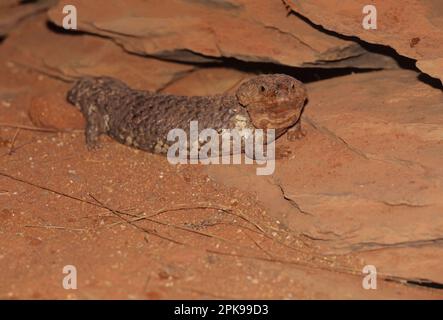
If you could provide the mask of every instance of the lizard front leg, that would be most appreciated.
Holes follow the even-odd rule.
[[[302,128],[301,123],[301,119],[298,120],[296,124],[292,127],[288,129],[287,134],[287,139],[290,141],[295,141],[305,136],[306,135],[306,131],[303,129]]]

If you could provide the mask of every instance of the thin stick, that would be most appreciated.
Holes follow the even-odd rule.
[[[45,225],[25,225],[24,227],[32,228],[36,228],[53,229],[63,230],[72,231],[78,231],[82,232],[87,230],[86,229],[74,228],[70,228],[61,226]]]
[[[324,259],[325,257],[306,252],[302,250],[289,245],[270,235],[258,224],[240,214],[235,213],[232,208],[207,204],[203,204],[201,203],[194,206],[179,205],[178,207],[172,208],[167,209],[163,208],[159,210],[155,213],[149,216],[143,215],[137,217],[129,221],[136,222],[143,220],[147,220],[159,224],[163,224],[157,220],[150,219],[164,213],[184,210],[199,209],[210,209],[219,210],[224,212],[235,216],[240,218],[250,224],[260,231],[258,232],[248,227],[229,223],[235,226],[240,226],[253,232],[264,235],[268,240],[274,241],[288,248],[293,250],[304,254],[311,255],[320,259]],[[120,222],[116,222],[106,225],[110,227],[126,222],[121,220]],[[169,225],[170,227],[179,228],[179,226],[173,225]],[[190,229],[185,230],[187,231],[196,233],[195,231]],[[187,228],[181,227],[183,229]]]
[[[162,209],[152,215],[145,217],[139,217],[142,219],[151,218],[155,216],[159,215],[163,213],[174,211],[193,209],[213,209],[221,211],[226,213],[227,214],[233,215],[240,218],[241,219],[254,226],[259,230],[265,234],[265,230],[259,225],[251,220],[240,214],[234,212],[232,208],[231,207],[227,207],[216,205],[201,203],[197,203],[196,206],[190,207],[185,205],[181,206],[171,209]]]
[[[152,217],[157,216],[163,213],[170,212],[185,210],[200,209],[211,209],[225,211],[228,209],[219,206],[205,205],[200,204],[196,206],[185,206],[185,205],[167,209],[160,209],[155,213],[151,215],[147,216],[143,215],[130,220],[129,219],[122,222],[117,222],[106,225],[110,227],[122,223],[129,223],[129,222],[133,223],[138,221],[145,220],[158,224],[166,226],[196,234],[202,236],[216,239],[231,243],[236,243],[230,240],[207,233],[195,230],[181,226],[167,223],[152,219]]]
[[[185,244],[183,243],[178,241],[161,235],[159,234],[154,230],[141,227],[134,223],[130,220],[123,217],[123,215],[119,212],[107,206],[103,203],[99,201],[96,197],[89,193],[88,195],[98,203],[101,207],[105,208],[111,212],[116,216],[121,219],[127,223],[144,232],[148,234],[156,236],[164,240],[167,240],[176,244],[183,245]]]
[[[19,178],[15,177],[3,172],[0,172],[0,176],[6,177],[13,180],[35,187],[61,196],[74,200],[89,204],[97,207],[101,207],[95,203],[91,201],[86,200],[73,196],[67,194],[56,190],[51,189],[47,187],[36,184]]]
[[[213,238],[219,240],[231,243],[235,243],[235,242],[218,236],[211,234],[195,230],[185,227],[178,225],[171,224],[155,220],[151,219],[147,219],[148,221],[159,224],[165,226],[171,227],[179,230],[186,231],[192,233],[209,238]]]
[[[253,238],[253,237],[249,235],[245,232],[244,233],[250,240],[254,242],[254,243],[261,251],[265,253],[265,255],[272,259],[274,257],[266,250],[254,239]]]
[[[13,155],[11,154],[15,151],[14,146],[18,135],[21,129],[19,128],[18,127],[15,133],[11,142],[11,144],[9,150],[8,155]]]
[[[140,216],[134,219],[130,219],[118,222],[112,223],[107,225],[107,227],[111,227],[123,223],[131,223],[137,222],[142,220],[146,220],[150,222],[177,229],[191,233],[193,233],[204,237],[218,239],[227,242],[234,243],[233,241],[211,234],[195,230],[182,226],[159,221],[149,218],[165,212],[170,212],[190,209],[206,209],[209,207],[199,206],[194,207],[181,207],[169,209],[162,209],[158,212],[153,214],[149,216]],[[212,209],[214,208],[209,208]]]
[[[19,124],[0,123],[0,127],[6,127],[19,129],[33,131],[48,132],[52,133],[63,132],[84,132],[84,130],[78,129],[66,129],[62,130],[56,129],[47,128],[43,128],[31,126]]]
[[[178,211],[186,210],[201,209],[207,209],[222,210],[222,208],[217,206],[205,205],[201,205],[199,204],[195,206],[179,205],[177,207],[171,208],[163,208],[154,213],[150,215],[140,215],[130,221],[132,222],[136,222],[142,220],[148,220],[154,217],[164,213]],[[114,223],[106,225],[110,227],[121,223],[123,222],[116,222]]]
[[[326,266],[318,265],[304,261],[299,261],[287,260],[279,258],[268,258],[256,256],[250,256],[234,253],[225,252],[216,250],[209,249],[205,249],[206,252],[215,254],[219,255],[235,257],[240,258],[257,260],[274,263],[279,263],[287,265],[296,265],[301,267],[310,268],[315,268],[333,272],[348,274],[356,276],[357,275],[362,275],[361,272],[350,268],[342,267],[330,267]]]
[[[230,210],[221,210],[224,212],[228,214],[230,214],[236,216],[250,224],[251,224],[257,228],[260,231],[265,234],[266,233],[264,229],[261,226],[255,222],[251,220],[250,220],[241,214],[235,213],[234,211]]]

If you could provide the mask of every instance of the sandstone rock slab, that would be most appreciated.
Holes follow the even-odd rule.
[[[217,58],[235,58],[242,61],[275,63],[292,66],[313,65],[326,68],[337,66],[326,63],[331,62],[358,67],[362,62],[362,56],[368,57],[363,64],[367,67],[396,66],[393,60],[374,59],[373,54],[368,52],[355,42],[341,39],[317,30],[301,19],[293,15],[289,15],[287,10],[280,0],[258,0],[207,1],[181,0],[162,1],[156,0],[129,0],[124,2],[116,0],[109,1],[63,0],[49,12],[50,19],[58,25],[62,25],[63,16],[62,9],[64,5],[71,4],[76,6],[78,14],[78,29],[110,38],[130,52],[189,62],[203,62],[212,61]]]
[[[11,31],[22,21],[28,17],[44,11],[56,2],[53,0],[40,0],[32,3],[26,4],[20,3],[20,0],[2,0],[2,3],[0,3],[0,37],[7,35]]]
[[[335,1],[321,0],[283,0],[288,6],[314,23],[327,29],[348,36],[356,36],[367,42],[386,45],[392,47],[400,54],[418,60],[417,66],[424,72],[436,78],[443,79],[443,70],[442,65],[443,51],[443,3],[439,0],[407,0],[403,1],[387,0],[370,2],[377,8],[377,30],[366,30],[362,27],[363,15],[362,11],[364,6],[369,5],[368,1],[362,0],[342,0],[338,6]]]
[[[44,73],[70,82],[82,76],[109,76],[118,78],[126,82],[133,87],[148,90],[158,90],[176,78],[194,69],[194,66],[162,61],[156,59],[129,54],[109,40],[84,34],[69,34],[54,31],[48,28],[45,16],[39,16],[25,22],[6,39],[2,47],[3,53],[8,56],[8,60],[20,65],[38,70]]]
[[[369,265],[372,260],[386,274],[416,279],[420,278],[442,283],[443,279],[438,261],[442,261],[443,257],[440,248],[443,243],[443,171],[440,164],[443,154],[443,107],[442,92],[418,80],[415,71],[384,71],[352,75],[308,84],[309,100],[304,117],[307,136],[296,142],[285,141],[285,136],[277,142],[277,148],[286,147],[292,154],[285,159],[277,160],[275,173],[271,176],[259,177],[255,175],[255,168],[247,165],[235,166],[208,166],[209,177],[227,185],[251,192],[263,203],[268,213],[291,230],[312,240],[325,253],[332,255],[350,253],[363,258]],[[384,259],[390,252],[393,258]]]

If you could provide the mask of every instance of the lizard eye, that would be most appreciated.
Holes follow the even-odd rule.
[[[291,89],[295,89],[295,84],[292,84],[291,87]]]
[[[263,85],[260,86],[260,90],[263,94],[266,90],[266,87]]]

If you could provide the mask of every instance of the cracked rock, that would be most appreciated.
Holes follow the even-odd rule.
[[[102,38],[84,34],[73,35],[54,31],[47,27],[45,16],[40,16],[26,21],[9,35],[1,47],[9,61],[28,68],[37,70],[45,74],[67,81],[71,81],[83,76],[110,76],[120,79],[135,88],[151,90],[159,90],[175,79],[195,69],[195,66],[157,60],[157,59],[128,54],[121,48],[110,41]],[[28,50],[22,50],[24,46]]]
[[[336,2],[326,0],[283,0],[289,7],[299,14],[329,31],[333,31],[346,36],[355,36],[369,43],[386,45],[392,47],[400,54],[417,60],[417,67],[424,72],[435,78],[443,79],[443,22],[443,4],[441,0],[406,0],[402,1],[392,0],[376,1],[375,6],[377,10],[377,30],[366,30],[362,27],[363,15],[362,10],[369,2],[365,0],[342,0],[338,6]]]
[[[63,18],[62,9],[64,5],[71,4],[77,7],[79,21],[77,26],[80,30],[110,38],[130,52],[189,62],[204,62],[213,61],[218,58],[235,58],[239,60],[253,62],[267,62],[293,66],[315,66],[324,68],[335,67],[396,68],[396,62],[389,57],[380,58],[378,54],[368,52],[355,42],[338,38],[324,33],[314,28],[300,18],[290,14],[280,0],[258,0],[206,1],[175,0],[167,1],[149,0],[107,1],[63,0],[56,7],[49,11],[50,20],[60,26]]]

